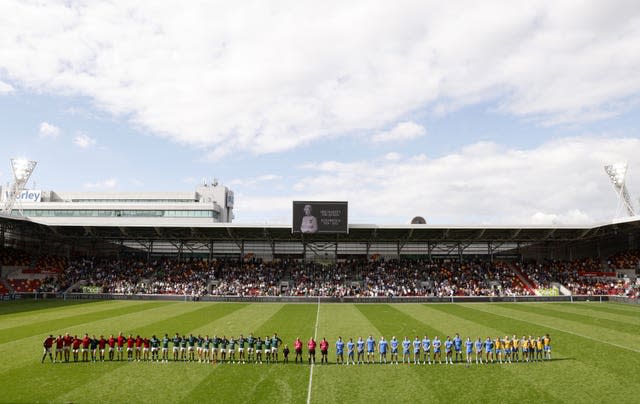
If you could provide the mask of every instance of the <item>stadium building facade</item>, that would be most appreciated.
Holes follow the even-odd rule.
[[[131,226],[166,225],[174,223],[187,224],[197,226],[212,223],[230,223],[233,218],[234,194],[230,189],[217,183],[198,186],[195,191],[189,192],[66,192],[31,190],[22,191],[12,211],[12,215],[25,217],[46,225],[56,225],[60,224],[84,226],[89,225],[120,225]],[[6,192],[2,192],[3,202],[8,197]]]

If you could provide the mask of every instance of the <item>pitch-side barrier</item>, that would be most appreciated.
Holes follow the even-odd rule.
[[[640,304],[640,299],[632,299],[618,296],[602,295],[545,296],[455,296],[439,297],[435,296],[387,297],[352,297],[282,296],[201,296],[166,294],[127,294],[105,293],[18,293],[11,295],[6,295],[3,299],[47,299],[56,298],[70,300],[145,300],[168,301],[196,301],[219,302],[266,302],[289,303],[337,303],[482,303],[494,302],[498,303],[515,302],[604,302],[608,301],[632,304]]]

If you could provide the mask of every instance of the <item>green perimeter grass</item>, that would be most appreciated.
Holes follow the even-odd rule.
[[[145,335],[182,334],[271,335],[276,331],[290,348],[296,336],[305,341],[317,332],[317,340],[326,337],[330,342],[330,361],[335,362],[335,339],[372,335],[376,338],[438,336],[442,339],[457,332],[464,338],[551,334],[554,360],[548,362],[481,365],[365,365],[347,366],[332,364],[314,366],[311,402],[636,402],[640,365],[640,307],[606,303],[404,304],[321,304],[237,303],[111,301],[69,302],[55,300],[35,301],[0,302],[0,379],[2,383],[0,402],[250,402],[307,403],[310,365],[225,364],[120,362],[41,364],[42,342],[47,335],[64,333],[106,335],[120,332]]]

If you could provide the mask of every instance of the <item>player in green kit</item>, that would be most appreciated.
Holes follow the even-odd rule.
[[[210,362],[210,350],[211,340],[207,334],[204,338],[203,343],[203,362],[208,363]]]
[[[180,346],[180,354],[181,358],[179,358],[183,361],[186,361],[187,359],[187,347],[188,341],[186,335],[183,335],[181,339]]]
[[[224,334],[220,341],[220,356],[221,356],[220,360],[221,362],[225,362],[226,360],[227,346],[229,341],[227,339],[225,335]]]
[[[218,352],[219,348],[220,338],[217,337],[215,334],[212,340],[212,348],[213,362],[214,364],[217,363],[218,359]]]
[[[181,338],[178,333],[176,333],[172,340],[173,346],[173,351],[172,349],[173,355],[173,361],[177,361],[179,357],[180,346]]]
[[[271,340],[267,335],[264,340],[264,345],[265,361],[266,363],[270,363],[271,359]]]
[[[259,336],[256,341],[256,346],[255,350],[256,360],[255,358],[256,363],[262,363],[262,354],[263,342]]]
[[[169,339],[168,334],[165,334],[161,341],[162,347],[162,362],[168,362],[168,357]]]
[[[278,348],[282,341],[275,332],[273,336],[271,339],[271,351],[273,360],[277,363],[278,361]]]
[[[252,333],[251,333],[247,339],[248,348],[247,349],[247,360],[250,362],[254,360],[255,340]]]
[[[160,344],[160,340],[154,335],[153,335],[150,341],[151,347],[151,360],[154,361],[158,361],[158,356]]]
[[[244,338],[243,334],[240,334],[240,336],[237,341],[238,345],[238,362],[245,363],[246,363],[245,354],[244,350],[245,350],[246,339]]]
[[[234,337],[232,336],[229,341],[229,345],[228,350],[229,361],[231,361],[231,363],[235,363],[235,349],[236,341]]]
[[[199,335],[196,337],[196,341],[197,357],[199,363],[202,363],[202,359],[203,359],[202,355],[203,343],[204,342],[202,337],[203,336]]]

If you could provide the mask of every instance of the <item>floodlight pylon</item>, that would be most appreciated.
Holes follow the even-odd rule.
[[[11,165],[13,173],[14,181],[9,190],[3,209],[3,213],[7,214],[11,214],[14,205],[21,192],[23,191],[27,183],[37,164],[37,162],[21,158],[11,158]]]
[[[630,195],[626,186],[627,163],[615,163],[617,164],[606,165],[604,168],[619,199],[619,205],[618,214],[621,206],[629,216],[635,216],[636,214]]]

